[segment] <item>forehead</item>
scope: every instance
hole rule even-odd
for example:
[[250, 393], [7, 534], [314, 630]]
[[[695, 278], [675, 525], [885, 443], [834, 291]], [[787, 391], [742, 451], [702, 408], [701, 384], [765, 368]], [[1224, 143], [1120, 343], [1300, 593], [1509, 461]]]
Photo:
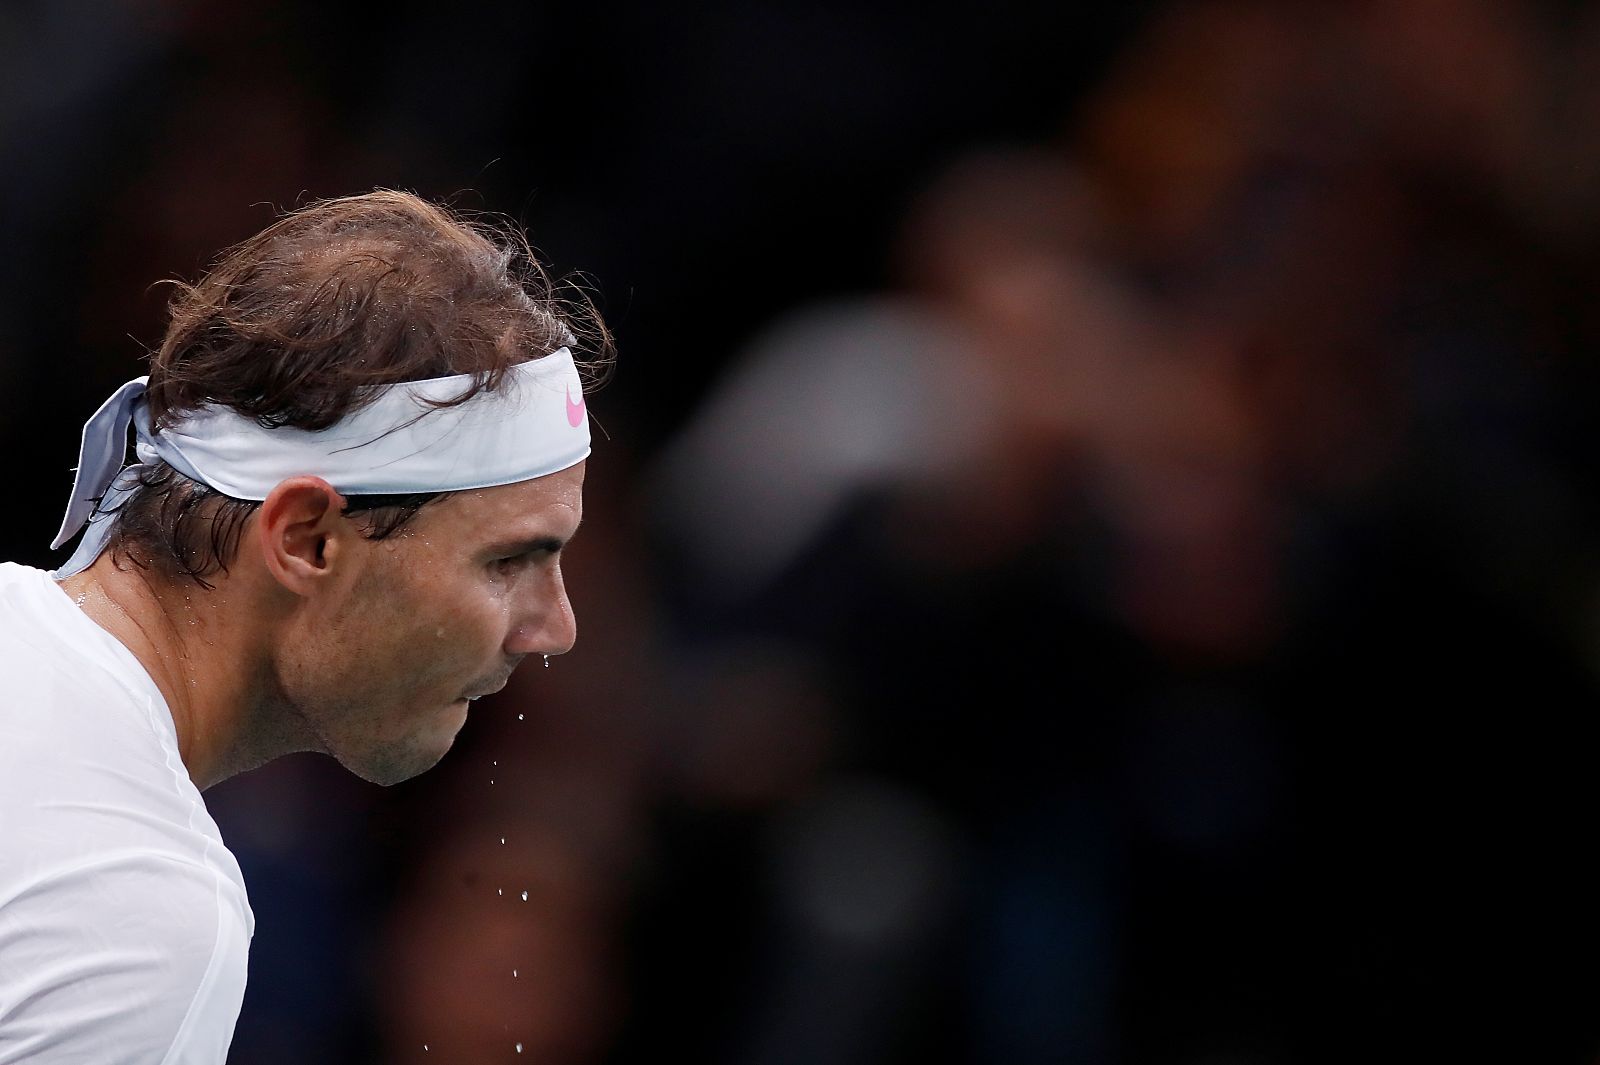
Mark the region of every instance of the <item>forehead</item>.
[[423, 508], [418, 517], [429, 516], [434, 531], [451, 533], [459, 539], [485, 542], [511, 536], [550, 536], [566, 539], [574, 533], [582, 517], [582, 489], [586, 463], [580, 462], [575, 467], [542, 477], [506, 485], [453, 492], [432, 507]]

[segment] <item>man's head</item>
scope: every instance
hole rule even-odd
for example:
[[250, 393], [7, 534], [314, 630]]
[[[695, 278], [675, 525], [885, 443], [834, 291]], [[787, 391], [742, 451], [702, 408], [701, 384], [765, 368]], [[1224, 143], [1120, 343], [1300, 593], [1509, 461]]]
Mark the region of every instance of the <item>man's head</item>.
[[[566, 651], [575, 636], [557, 554], [581, 518], [582, 461], [560, 458], [544, 475], [450, 482], [495, 487], [354, 494], [311, 469], [292, 471], [251, 498], [231, 497], [142, 450], [136, 485], [115, 504], [109, 555], [116, 568], [141, 570], [153, 587], [247, 604], [273, 640], [253, 667], [253, 696], [302, 720], [314, 743], [366, 778], [388, 782], [421, 772], [443, 754], [464, 716], [466, 700], [499, 687], [522, 656]], [[145, 398], [150, 439], [174, 438], [210, 410], [251, 431], [333, 433], [378, 413], [401, 383], [454, 378], [448, 395], [428, 395], [415, 418], [387, 424], [402, 434], [412, 421], [442, 420], [541, 381], [535, 361], [582, 338], [595, 357], [578, 367], [591, 384], [611, 354], [609, 336], [585, 300], [558, 299], [519, 237], [484, 228], [408, 194], [382, 191], [305, 206], [231, 250], [198, 284], [177, 286], [168, 332], [154, 355]], [[567, 422], [580, 427], [583, 382], [573, 377], [566, 386]]]
[[[525, 242], [514, 230], [486, 228], [408, 193], [383, 190], [365, 195], [321, 201], [292, 212], [229, 251], [196, 285], [177, 284], [166, 335], [152, 356], [146, 396], [158, 431], [206, 403], [222, 405], [272, 427], [325, 430], [365, 404], [382, 385], [464, 374], [475, 377], [457, 403], [499, 386], [510, 367], [557, 349], [575, 336], [592, 355], [580, 368], [592, 386], [609, 366], [611, 339], [587, 300], [558, 297]], [[200, 581], [228, 566], [241, 525], [257, 504], [224, 497], [158, 463], [141, 476], [145, 487], [120, 506], [114, 548], [120, 560]], [[347, 512], [367, 514], [375, 539], [391, 535], [435, 493], [348, 497]]]

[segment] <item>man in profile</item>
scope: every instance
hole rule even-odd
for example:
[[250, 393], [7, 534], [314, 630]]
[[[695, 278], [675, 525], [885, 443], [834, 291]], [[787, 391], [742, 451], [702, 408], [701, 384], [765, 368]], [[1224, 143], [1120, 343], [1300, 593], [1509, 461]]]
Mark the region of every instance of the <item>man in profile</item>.
[[[583, 389], [612, 351], [603, 323], [554, 296], [521, 240], [486, 230], [408, 194], [384, 191], [305, 206], [233, 249], [196, 285], [179, 285], [149, 376], [124, 384], [87, 423], [71, 503], [55, 547], [85, 529], [75, 553], [54, 573], [0, 563], [0, 1062], [222, 1063], [242, 999], [253, 919], [239, 869], [200, 798], [205, 787], [291, 751], [324, 751], [367, 780], [390, 784], [429, 769], [448, 749], [475, 698], [499, 689], [522, 658], [568, 651], [576, 632], [560, 569], [561, 549], [579, 527], [589, 434]], [[571, 349], [586, 335], [594, 361], [579, 365]], [[138, 461], [124, 466], [130, 426]]]

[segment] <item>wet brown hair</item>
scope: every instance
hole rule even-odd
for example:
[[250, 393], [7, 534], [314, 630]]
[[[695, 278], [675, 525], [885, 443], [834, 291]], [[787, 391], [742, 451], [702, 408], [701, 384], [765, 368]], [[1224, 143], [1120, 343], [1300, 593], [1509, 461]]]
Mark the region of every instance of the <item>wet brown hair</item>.
[[[498, 386], [509, 367], [567, 345], [574, 350], [587, 391], [602, 383], [614, 357], [610, 334], [580, 285], [554, 285], [515, 226], [474, 219], [406, 192], [381, 191], [315, 202], [286, 214], [260, 233], [233, 247], [194, 285], [175, 281], [168, 331], [152, 356], [147, 395], [157, 433], [185, 412], [209, 403], [227, 406], [267, 427], [326, 429], [370, 401], [382, 385], [453, 375], [472, 375], [469, 388], [444, 406], [453, 406]], [[244, 524], [260, 504], [228, 497], [158, 462], [141, 471], [139, 487], [117, 508], [112, 558], [198, 581], [228, 568]], [[348, 496], [346, 512], [365, 515], [365, 534], [380, 539], [397, 531], [439, 492], [410, 496]]]

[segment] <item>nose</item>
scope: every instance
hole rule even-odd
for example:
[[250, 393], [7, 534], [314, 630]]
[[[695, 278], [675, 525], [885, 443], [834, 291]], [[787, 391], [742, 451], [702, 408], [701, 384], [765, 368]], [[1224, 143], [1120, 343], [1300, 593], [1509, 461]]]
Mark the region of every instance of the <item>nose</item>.
[[558, 655], [571, 651], [576, 639], [576, 621], [560, 570], [558, 566], [551, 569], [547, 580], [535, 582], [525, 601], [520, 603], [505, 645], [507, 654], [518, 656], [529, 654]]

